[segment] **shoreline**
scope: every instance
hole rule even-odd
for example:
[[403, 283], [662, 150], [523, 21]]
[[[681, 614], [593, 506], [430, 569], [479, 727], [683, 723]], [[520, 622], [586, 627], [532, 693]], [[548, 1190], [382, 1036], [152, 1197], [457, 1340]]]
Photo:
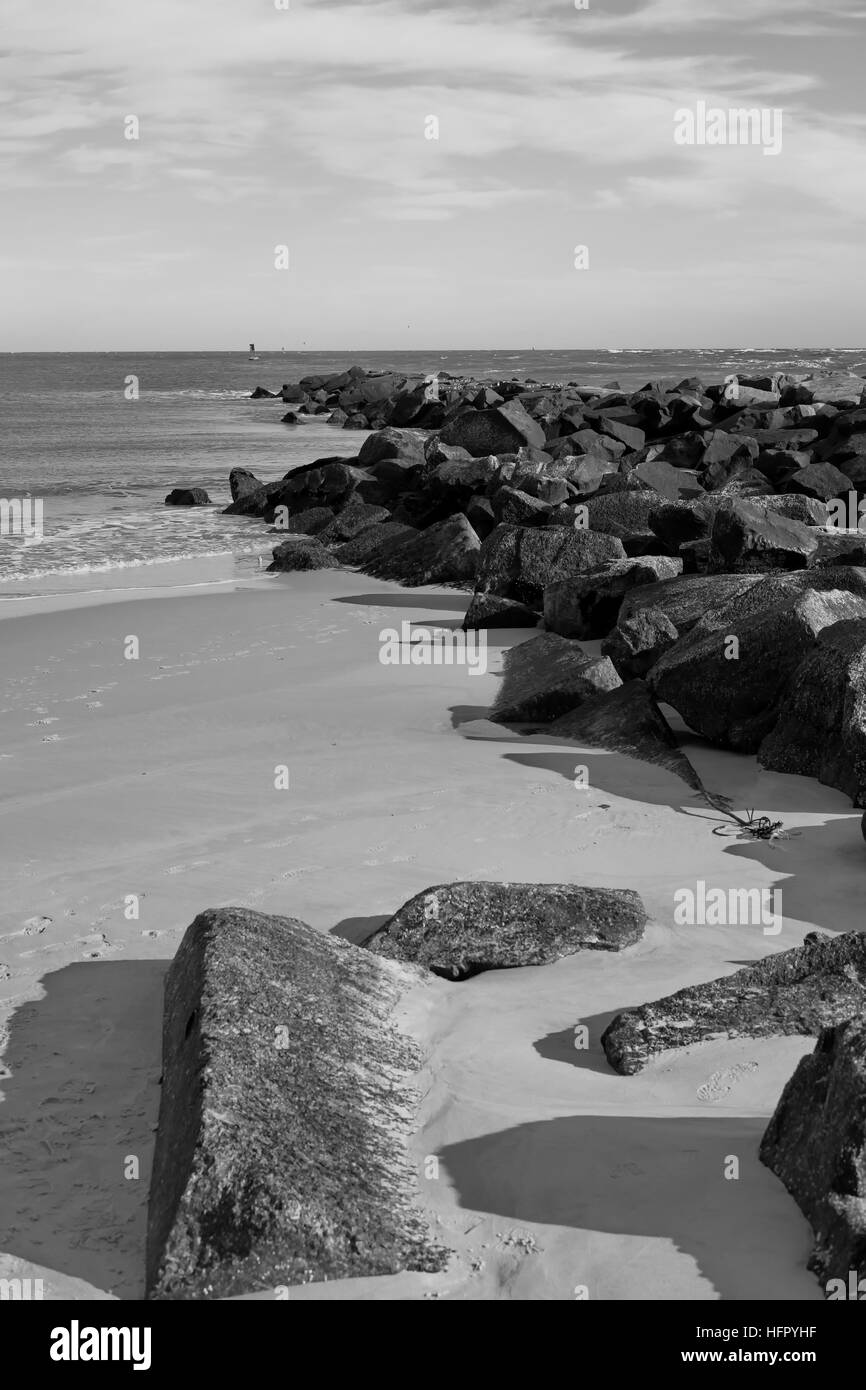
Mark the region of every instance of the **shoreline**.
[[[271, 592], [211, 593], [207, 603], [176, 596], [27, 616], [6, 634], [21, 684], [2, 721], [20, 739], [5, 767], [0, 817], [11, 864], [0, 934], [0, 1027], [12, 1024], [3, 1090], [11, 1153], [0, 1183], [0, 1210], [20, 1216], [0, 1234], [0, 1250], [54, 1273], [55, 1298], [73, 1277], [121, 1298], [141, 1298], [146, 1182], [156, 1114], [162, 976], [186, 926], [203, 907], [229, 902], [300, 917], [316, 929], [360, 941], [403, 902], [432, 883], [473, 878], [636, 887], [652, 917], [645, 940], [619, 956], [578, 955], [550, 964], [425, 985], [406, 1018], [427, 1049], [418, 1152], [442, 1154], [442, 1177], [423, 1201], [458, 1253], [447, 1274], [298, 1287], [300, 1299], [460, 1297], [573, 1298], [572, 1285], [589, 1281], [603, 1298], [644, 1298], [650, 1269], [655, 1298], [821, 1298], [805, 1266], [809, 1228], [781, 1185], [751, 1157], [741, 1204], [717, 1203], [705, 1215], [706, 1170], [671, 1165], [669, 1146], [752, 1153], [781, 1086], [809, 1039], [703, 1044], [626, 1079], [609, 1070], [596, 1045], [584, 1058], [570, 1046], [574, 1023], [737, 968], [738, 963], [798, 944], [807, 930], [855, 928], [860, 862], [849, 857], [845, 797], [806, 779], [796, 779], [803, 837], [794, 850], [748, 847], [716, 840], [687, 786], [660, 768], [541, 735], [521, 737], [487, 721], [504, 650], [532, 633], [491, 632], [489, 671], [471, 681], [465, 669], [382, 666], [377, 633], [398, 619], [452, 621], [470, 596], [436, 589], [410, 591], [356, 574], [312, 573], [277, 580]], [[719, 882], [772, 886], [784, 875], [787, 916], [779, 939], [745, 928], [678, 928], [670, 923], [670, 895], [689, 873]], [[748, 757], [689, 747], [706, 784], [772, 808], [790, 806], [794, 779], [760, 772]], [[638, 1162], [654, 1195], [655, 1216], [613, 1219], [629, 1164]], [[754, 1061], [711, 1106], [696, 1099], [707, 1078]], [[144, 665], [125, 680], [119, 644], [131, 627], [140, 634]], [[142, 1157], [142, 1182], [123, 1183], [116, 1158], [118, 1133], [122, 1150]], [[579, 752], [593, 766], [593, 790], [576, 794], [570, 773]], [[293, 785], [284, 802], [272, 787], [273, 764], [289, 762]], [[86, 1075], [75, 1079], [48, 1054], [86, 1056]], [[141, 917], [124, 920], [127, 894], [139, 894]], [[592, 1165], [570, 1196], [577, 1154]], [[35, 706], [52, 719], [44, 745]]]

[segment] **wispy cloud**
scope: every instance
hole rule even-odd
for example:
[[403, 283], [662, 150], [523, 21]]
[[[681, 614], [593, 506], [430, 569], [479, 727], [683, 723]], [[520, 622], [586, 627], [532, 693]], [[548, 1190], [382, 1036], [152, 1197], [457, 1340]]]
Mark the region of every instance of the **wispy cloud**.
[[[561, 0], [423, 3], [419, 0], [292, 0], [289, 11], [246, 0], [148, 0], [148, 4], [118, 7], [116, 0], [5, 0], [6, 50], [0, 58], [0, 174], [11, 200], [12, 262], [31, 256], [34, 239], [49, 247], [56, 222], [88, 234], [103, 226], [141, 231], [156, 271], [206, 327], [215, 323], [193, 276], [172, 268], [200, 265], [202, 277], [218, 274], [235, 332], [253, 296], [256, 318], [271, 317], [265, 299], [269, 272], [280, 314], [298, 317], [308, 341], [327, 295], [327, 330], [353, 340], [365, 325], [358, 288], [386, 244], [393, 263], [421, 276], [436, 259], [461, 290], [453, 302], [494, 325], [501, 315], [479, 266], [503, 276], [516, 259], [529, 258], [543, 280], [545, 265], [568, 265], [569, 246], [590, 237], [610, 261], [628, 265], [633, 238], [642, 237], [644, 258], [669, 277], [669, 321], [685, 325], [696, 312], [692, 296], [675, 289], [685, 241], [708, 252], [733, 224], [749, 228], [735, 256], [740, 282], [766, 298], [751, 246], [781, 240], [803, 275], [820, 244], [831, 263], [866, 220], [866, 161], [857, 51], [845, 38], [861, 34], [866, 11], [853, 0], [815, 9], [813, 0], [648, 0], [593, 0], [584, 12]], [[756, 148], [674, 146], [673, 113], [700, 100], [718, 106], [774, 106], [784, 111], [783, 153], [769, 160]], [[92, 260], [72, 248], [67, 263], [70, 307], [95, 273]], [[296, 252], [290, 279], [273, 279], [273, 246], [287, 240]], [[590, 313], [602, 271], [567, 282]], [[431, 342], [447, 300], [418, 310]], [[156, 313], [131, 285], [126, 316]], [[518, 319], [538, 309], [555, 325], [555, 307], [538, 306], [529, 292]], [[841, 288], [834, 301], [840, 329], [853, 312]], [[125, 140], [124, 121], [131, 114], [140, 122], [139, 139]], [[438, 118], [438, 139], [427, 139], [429, 116]]]

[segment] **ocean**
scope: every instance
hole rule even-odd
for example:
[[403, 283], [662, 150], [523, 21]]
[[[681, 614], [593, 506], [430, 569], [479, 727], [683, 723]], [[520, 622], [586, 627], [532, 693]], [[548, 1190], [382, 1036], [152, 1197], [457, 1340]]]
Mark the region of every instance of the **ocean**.
[[[340, 371], [355, 363], [370, 370], [422, 375], [444, 370], [454, 375], [635, 387], [657, 377], [674, 382], [694, 373], [711, 382], [733, 372], [762, 375], [772, 371], [866, 370], [866, 349], [722, 349], [551, 351], [263, 352], [252, 362], [244, 352], [196, 353], [151, 352], [0, 354], [0, 409], [2, 413], [0, 497], [42, 499], [43, 538], [0, 535], [0, 602], [56, 592], [167, 584], [186, 561], [229, 579], [255, 574], [272, 547], [274, 536], [257, 520], [221, 515], [229, 500], [228, 473], [235, 466], [248, 468], [264, 481], [276, 480], [293, 467], [325, 455], [356, 455], [365, 434], [331, 427], [314, 417], [295, 427], [280, 424], [283, 402], [248, 399], [256, 384], [274, 390], [305, 375]], [[164, 497], [174, 486], [206, 487], [214, 506], [194, 509], [164, 507]], [[129, 377], [137, 377], [138, 399], [126, 399]]]

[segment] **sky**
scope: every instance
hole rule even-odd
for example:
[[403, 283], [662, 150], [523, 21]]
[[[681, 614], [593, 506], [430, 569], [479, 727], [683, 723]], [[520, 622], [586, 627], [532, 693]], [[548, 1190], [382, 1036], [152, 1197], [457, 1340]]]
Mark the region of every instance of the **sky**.
[[[862, 71], [866, 0], [582, 0], [446, 0], [440, 4], [409, 0], [5, 0], [0, 56], [0, 351], [227, 350], [240, 348], [335, 349], [864, 346], [866, 134]], [[677, 144], [677, 113], [702, 103], [725, 112], [742, 106], [780, 112], [781, 151], [768, 156], [760, 144]]]

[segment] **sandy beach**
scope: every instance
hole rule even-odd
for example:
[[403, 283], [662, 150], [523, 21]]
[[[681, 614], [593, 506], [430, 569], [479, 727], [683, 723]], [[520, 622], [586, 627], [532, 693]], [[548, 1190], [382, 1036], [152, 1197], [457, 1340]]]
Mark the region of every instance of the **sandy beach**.
[[[0, 930], [0, 1023], [9, 1035], [2, 1058], [0, 1274], [45, 1278], [45, 1297], [142, 1298], [147, 1194], [159, 1097], [162, 983], [185, 927], [202, 908], [233, 904], [296, 917], [360, 943], [406, 900], [430, 885], [468, 878], [635, 888], [651, 914], [644, 940], [618, 955], [586, 951], [546, 966], [491, 972], [457, 984], [419, 974], [402, 1023], [425, 1049], [416, 1153], [422, 1174], [422, 1202], [454, 1255], [446, 1272], [298, 1286], [291, 1298], [821, 1300], [821, 1287], [805, 1269], [812, 1234], [791, 1196], [757, 1158], [758, 1143], [784, 1083], [812, 1042], [805, 1038], [715, 1041], [659, 1057], [636, 1077], [613, 1073], [598, 1042], [614, 1013], [798, 944], [813, 927], [834, 933], [858, 928], [863, 844], [849, 798], [812, 780], [760, 771], [753, 758], [716, 751], [688, 734], [684, 744], [705, 785], [802, 831], [790, 843], [746, 845], [712, 835], [713, 816], [684, 783], [662, 769], [543, 735], [522, 737], [487, 721], [505, 651], [530, 631], [488, 631], [488, 670], [381, 665], [379, 633], [404, 621], [458, 627], [470, 595], [436, 588], [410, 590], [355, 574], [325, 570], [130, 601], [6, 604], [0, 634], [9, 681], [0, 719], [0, 826], [7, 866]], [[694, 882], [783, 889], [784, 929], [774, 938], [753, 927], [674, 926], [673, 893]], [[574, 787], [575, 764], [589, 767], [589, 788]], [[723, 1176], [729, 1155], [740, 1159], [739, 1182]], [[589, 1049], [574, 1047], [577, 1026], [589, 1028]], [[124, 659], [129, 637], [138, 638], [139, 659]], [[288, 790], [274, 787], [277, 768], [288, 768]]]

